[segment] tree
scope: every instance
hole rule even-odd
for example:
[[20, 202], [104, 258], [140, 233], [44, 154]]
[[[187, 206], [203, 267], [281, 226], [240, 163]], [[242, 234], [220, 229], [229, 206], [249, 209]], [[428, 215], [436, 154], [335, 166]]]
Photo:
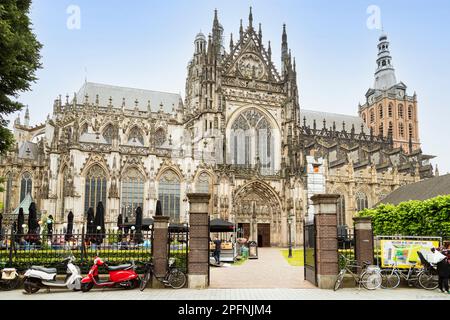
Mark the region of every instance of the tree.
[[8, 122], [5, 118], [7, 115], [20, 110], [24, 107], [23, 104], [16, 100], [21, 92], [29, 91], [32, 83], [38, 79], [35, 74], [36, 70], [42, 67], [39, 52], [42, 46], [38, 41], [31, 29], [32, 24], [28, 16], [31, 4], [31, 0], [2, 0], [0, 3], [0, 153], [6, 152], [13, 144], [14, 138], [10, 130], [7, 128]]

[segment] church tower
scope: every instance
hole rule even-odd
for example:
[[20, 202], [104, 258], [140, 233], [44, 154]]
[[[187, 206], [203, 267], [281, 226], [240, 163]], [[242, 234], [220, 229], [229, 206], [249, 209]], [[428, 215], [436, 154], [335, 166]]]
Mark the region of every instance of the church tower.
[[417, 100], [416, 92], [411, 96], [406, 93], [407, 87], [403, 82], [397, 82], [395, 71], [390, 50], [390, 43], [386, 34], [380, 36], [378, 45], [377, 68], [375, 72], [375, 79], [373, 87], [366, 94], [366, 103], [359, 107], [359, 114], [367, 126], [372, 130], [374, 134], [386, 138], [392, 139], [394, 148], [402, 148], [406, 153], [411, 153], [421, 147], [420, 143], [418, 123]]

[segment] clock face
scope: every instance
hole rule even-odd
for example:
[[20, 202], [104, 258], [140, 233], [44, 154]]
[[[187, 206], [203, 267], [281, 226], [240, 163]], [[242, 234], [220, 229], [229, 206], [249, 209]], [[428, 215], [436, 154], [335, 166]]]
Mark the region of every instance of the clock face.
[[258, 80], [262, 78], [264, 74], [264, 64], [260, 58], [257, 55], [253, 54], [247, 54], [243, 56], [242, 56], [238, 63], [238, 66], [239, 70], [244, 77], [253, 79], [258, 79]]

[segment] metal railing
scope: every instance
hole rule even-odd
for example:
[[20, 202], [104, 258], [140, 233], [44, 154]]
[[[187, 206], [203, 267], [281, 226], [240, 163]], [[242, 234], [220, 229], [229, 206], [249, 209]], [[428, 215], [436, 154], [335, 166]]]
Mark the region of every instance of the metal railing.
[[79, 265], [83, 272], [86, 272], [92, 264], [95, 256], [99, 256], [107, 261], [111, 265], [116, 265], [135, 261], [136, 263], [149, 261], [152, 255], [153, 231], [142, 231], [141, 235], [124, 230], [120, 231], [108, 231], [104, 233], [87, 233], [83, 231], [80, 233], [69, 235], [61, 233], [54, 233], [50, 235], [41, 234], [30, 237], [26, 234], [16, 234], [12, 232], [3, 236], [3, 240], [0, 243], [0, 268], [5, 266], [14, 267], [21, 271], [25, 270], [33, 265], [41, 265], [47, 267], [53, 267], [60, 268], [60, 262], [71, 253], [76, 257], [76, 264]]
[[188, 260], [189, 244], [189, 232], [187, 228], [186, 229], [174, 231], [169, 231], [168, 238], [169, 238], [168, 247], [168, 258], [176, 258], [175, 262], [175, 266], [179, 269], [185, 273], [187, 273]]

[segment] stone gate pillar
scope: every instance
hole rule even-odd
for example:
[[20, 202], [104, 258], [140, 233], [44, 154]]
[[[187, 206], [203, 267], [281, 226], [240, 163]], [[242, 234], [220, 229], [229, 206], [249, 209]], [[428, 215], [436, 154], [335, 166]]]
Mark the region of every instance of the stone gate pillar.
[[[168, 253], [168, 230], [170, 217], [166, 216], [158, 216], [154, 216], [154, 220], [153, 241], [152, 245], [153, 247], [153, 260], [155, 271], [154, 277], [164, 277], [166, 273], [167, 269]], [[159, 281], [153, 281], [153, 286], [158, 287], [165, 287], [159, 283]]]
[[188, 288], [203, 289], [208, 287], [209, 279], [209, 240], [210, 236], [209, 229], [209, 214], [208, 210], [209, 206], [210, 194], [191, 193], [187, 195], [190, 204], [189, 221], [190, 225], [189, 232], [188, 274]]
[[374, 255], [373, 230], [372, 232], [372, 221], [371, 217], [353, 217], [354, 225], [354, 230], [355, 252], [355, 259], [359, 265], [363, 265], [363, 261], [370, 261], [370, 263], [373, 263]]
[[337, 218], [337, 201], [340, 195], [323, 194], [319, 194], [311, 197], [314, 206], [315, 218], [316, 240], [315, 238], [316, 264], [316, 277], [318, 287], [322, 289], [333, 289], [336, 278], [339, 271], [338, 264]]

